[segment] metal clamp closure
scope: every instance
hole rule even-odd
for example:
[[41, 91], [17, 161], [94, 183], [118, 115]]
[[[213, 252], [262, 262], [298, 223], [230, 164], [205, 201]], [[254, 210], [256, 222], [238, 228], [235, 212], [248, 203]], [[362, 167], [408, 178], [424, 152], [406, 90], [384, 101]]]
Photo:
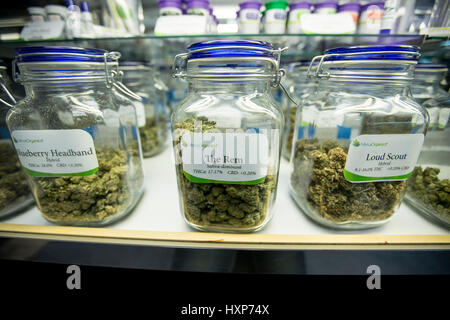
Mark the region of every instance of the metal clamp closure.
[[[4, 83], [0, 80], [0, 87], [5, 93], [9, 99], [12, 103], [12, 104], [0, 98], [0, 102], [8, 106], [9, 107], [13, 107], [17, 102], [13, 95], [12, 94], [8, 89]], [[1, 74], [0, 76], [0, 79], [2, 78]]]
[[[120, 77], [120, 73], [118, 67], [118, 61], [121, 56], [120, 52], [108, 52], [103, 54], [103, 61], [105, 73], [105, 78], [106, 86], [109, 87]], [[40, 53], [31, 53], [21, 54], [21, 56], [44, 55], [66, 55], [82, 57], [95, 58], [101, 58], [100, 55], [89, 54], [75, 53], [51, 52], [42, 52]], [[12, 79], [18, 83], [22, 83], [27, 81], [24, 76], [20, 74], [17, 70], [17, 58], [14, 58], [12, 62]], [[38, 79], [32, 79], [32, 81], [61, 81], [61, 77], [55, 78], [47, 78], [41, 77]], [[89, 76], [91, 77], [84, 77], [87, 79], [98, 79], [98, 77]]]
[[[385, 60], [381, 59], [377, 60], [347, 60], [327, 61], [330, 57], [343, 56], [353, 56], [373, 54], [404, 54], [411, 55], [419, 57], [420, 53], [416, 52], [404, 51], [372, 51], [368, 52], [354, 52], [350, 53], [328, 54], [320, 55], [313, 58], [308, 68], [307, 75], [308, 78], [319, 78], [326, 79], [334, 77], [335, 78], [355, 78], [350, 75], [348, 76], [333, 76], [328, 72], [324, 72], [323, 67], [324, 63], [361, 63], [361, 61], [365, 61], [376, 64], [397, 64], [401, 63], [408, 64], [417, 64], [417, 61], [413, 60]], [[313, 75], [312, 73], [312, 67], [316, 64], [316, 69]], [[366, 79], [370, 79], [372, 77], [365, 77]], [[411, 80], [405, 77], [404, 80]], [[320, 59], [319, 63], [316, 61]], [[379, 79], [378, 77], [373, 79]]]
[[[198, 49], [176, 55], [172, 67], [172, 77], [177, 78], [190, 78], [205, 79], [222, 78], [226, 79], [245, 78], [273, 78], [271, 85], [274, 87], [278, 87], [282, 77], [286, 74], [285, 70], [279, 68], [280, 63], [281, 53], [287, 49], [287, 47], [274, 50], [259, 47], [247, 46], [225, 46], [221, 47], [215, 47]], [[211, 63], [222, 63], [229, 61], [237, 61], [235, 60], [256, 62], [259, 61], [272, 63], [274, 69], [274, 73], [269, 75], [256, 73], [252, 74], [232, 74], [228, 73], [218, 74], [188, 74], [186, 71], [188, 61]], [[274, 54], [273, 58], [269, 57], [213, 57], [189, 59], [192, 54], [205, 51], [217, 50], [215, 49], [250, 49], [269, 52]]]

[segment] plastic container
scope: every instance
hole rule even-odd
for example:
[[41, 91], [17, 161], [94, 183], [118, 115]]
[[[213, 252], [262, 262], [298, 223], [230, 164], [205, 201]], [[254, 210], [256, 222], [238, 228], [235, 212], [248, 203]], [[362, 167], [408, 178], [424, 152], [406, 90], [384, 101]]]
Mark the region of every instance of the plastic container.
[[270, 43], [259, 41], [239, 41], [226, 40], [201, 42], [189, 46], [187, 55], [178, 55], [174, 62], [175, 76], [186, 78], [189, 82], [189, 91], [187, 96], [175, 110], [172, 116], [172, 125], [178, 187], [179, 191], [181, 212], [189, 225], [200, 230], [226, 232], [250, 232], [258, 230], [265, 226], [272, 217], [272, 210], [276, 195], [281, 147], [281, 132], [283, 128], [283, 117], [278, 106], [270, 94], [270, 87], [278, 85], [282, 75], [278, 67], [280, 50], [274, 50]]
[[359, 15], [361, 7], [361, 4], [357, 2], [349, 2], [338, 6], [338, 13], [347, 12], [349, 12], [352, 16], [353, 20], [357, 26], [358, 23]]
[[66, 16], [67, 12], [67, 8], [63, 6], [59, 5], [46, 5], [45, 8], [46, 13], [48, 21], [65, 21]]
[[142, 150], [144, 158], [153, 156], [164, 150], [167, 145], [168, 135], [168, 128], [170, 113], [167, 104], [167, 91], [164, 85], [158, 82], [149, 64], [141, 62], [126, 61], [120, 64], [119, 70], [123, 72], [123, 82], [125, 86], [141, 97], [141, 101], [134, 101], [137, 117]]
[[65, 33], [66, 31], [66, 36], [68, 39], [72, 39], [78, 37], [82, 35], [81, 10], [74, 0], [66, 0], [65, 2], [67, 9], [66, 22]]
[[371, 2], [362, 6], [361, 8], [358, 26], [358, 33], [363, 34], [377, 34], [380, 32], [381, 22], [382, 17], [384, 8], [384, 2]]
[[333, 14], [337, 12], [338, 6], [338, 2], [336, 1], [323, 1], [325, 2], [316, 3], [314, 6], [314, 13], [323, 14]]
[[93, 35], [94, 32], [93, 27], [93, 19], [90, 7], [88, 2], [83, 0], [80, 4], [81, 13], [80, 17], [81, 29], [82, 32], [84, 37], [94, 36]]
[[28, 7], [27, 10], [30, 15], [32, 23], [33, 22], [44, 22], [46, 19], [46, 12], [44, 8], [40, 7]]
[[317, 79], [316, 89], [304, 99], [297, 114], [291, 167], [290, 188], [292, 196], [302, 211], [313, 220], [325, 226], [342, 229], [359, 229], [376, 227], [385, 223], [392, 218], [402, 202], [406, 189], [406, 181], [412, 174], [422, 146], [428, 123], [428, 114], [412, 97], [409, 89], [419, 55], [417, 46], [362, 46], [331, 49], [313, 59], [312, 64], [317, 61], [317, 67], [309, 74]]
[[205, 0], [193, 0], [187, 3], [187, 14], [192, 15], [198, 15], [209, 16], [209, 1]]
[[159, 9], [159, 15], [162, 16], [171, 15], [169, 16], [177, 15], [181, 15], [183, 14], [182, 10], [182, 6], [180, 1], [170, 0], [163, 0], [159, 2], [160, 11]]
[[387, 0], [384, 4], [384, 10], [381, 22], [380, 30], [380, 34], [400, 34], [411, 31], [410, 28], [413, 23], [416, 1], [414, 0]]
[[435, 0], [433, 8], [428, 27], [428, 34], [431, 36], [439, 36], [446, 37], [450, 36], [450, 2], [447, 0]]
[[135, 107], [131, 101], [132, 95], [118, 80], [118, 63], [119, 53], [95, 49], [67, 47], [37, 46], [18, 48], [15, 57], [19, 72], [15, 80], [24, 84], [27, 96], [16, 104], [15, 108], [10, 110], [7, 116], [7, 125], [21, 164], [27, 175], [28, 182], [37, 204], [44, 218], [51, 222], [64, 225], [99, 226], [114, 222], [130, 213], [143, 192], [143, 177], [142, 156], [138, 133]]
[[0, 64], [0, 155], [0, 218], [7, 217], [20, 212], [34, 203], [33, 198], [27, 183], [25, 174], [22, 170], [13, 146], [9, 132], [6, 125], [6, 115], [10, 108], [12, 108], [16, 102], [15, 98], [11, 95], [10, 82], [6, 72], [6, 67]]
[[281, 34], [286, 32], [286, 26], [287, 14], [286, 10], [289, 4], [287, 1], [282, 0], [280, 1], [270, 1], [265, 3], [264, 26], [264, 32], [268, 34]]
[[289, 11], [288, 23], [287, 25], [288, 33], [300, 33], [302, 32], [301, 23], [301, 16], [306, 13], [310, 13], [311, 11], [312, 6], [311, 2], [303, 1], [300, 1], [292, 3], [289, 6], [290, 10]]
[[408, 181], [407, 189], [406, 200], [421, 213], [450, 228], [450, 125], [449, 121], [450, 113], [450, 94], [440, 86], [440, 82], [445, 78], [447, 70], [446, 66], [432, 63], [421, 63], [416, 70], [416, 74], [412, 92], [414, 96], [428, 112], [430, 118], [428, 131], [424, 143], [417, 165], [411, 177]]
[[240, 7], [238, 20], [239, 24], [239, 33], [244, 34], [259, 34], [261, 16], [260, 11], [262, 4], [260, 1], [246, 1], [239, 4]]

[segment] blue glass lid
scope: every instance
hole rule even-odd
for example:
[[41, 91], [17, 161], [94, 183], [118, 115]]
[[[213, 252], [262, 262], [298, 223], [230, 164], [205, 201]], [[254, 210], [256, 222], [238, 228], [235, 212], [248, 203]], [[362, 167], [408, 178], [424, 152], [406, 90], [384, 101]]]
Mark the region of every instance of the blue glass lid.
[[252, 40], [214, 40], [212, 41], [207, 41], [195, 43], [188, 47], [189, 59], [209, 58], [232, 57], [266, 57], [275, 58], [275, 54], [272, 46], [269, 42]]
[[[108, 52], [105, 50], [93, 48], [87, 48], [64, 46], [28, 46], [15, 49], [16, 55], [16, 59], [18, 63], [37, 62], [105, 62], [105, 56]], [[113, 56], [107, 56], [107, 61], [114, 61]]]
[[326, 57], [326, 61], [350, 61], [377, 60], [406, 61], [418, 61], [419, 55], [419, 48], [411, 45], [371, 45], [369, 46], [357, 46], [333, 48], [325, 51], [325, 55], [330, 55]]

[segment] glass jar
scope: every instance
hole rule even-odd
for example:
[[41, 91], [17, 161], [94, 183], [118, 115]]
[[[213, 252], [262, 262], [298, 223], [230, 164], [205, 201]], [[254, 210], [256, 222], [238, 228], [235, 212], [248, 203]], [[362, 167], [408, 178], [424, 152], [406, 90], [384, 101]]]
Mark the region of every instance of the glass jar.
[[119, 70], [123, 72], [123, 84], [141, 98], [141, 101], [134, 100], [134, 104], [136, 109], [142, 150], [144, 157], [151, 157], [161, 152], [167, 145], [169, 113], [167, 106], [167, 92], [164, 85], [156, 82], [151, 67], [147, 64], [139, 62], [125, 62], [120, 64]]
[[[419, 62], [416, 67], [414, 75], [414, 79], [411, 87], [411, 91], [414, 98], [419, 104], [423, 104], [427, 100], [441, 96], [445, 96], [449, 93], [441, 86], [441, 82], [445, 79], [447, 72], [447, 68], [445, 65], [433, 63], [423, 63]], [[433, 125], [434, 119], [433, 120], [434, 115], [430, 113], [430, 127], [434, 126]]]
[[12, 95], [8, 77], [6, 71], [6, 67], [0, 65], [0, 152], [0, 219], [22, 211], [33, 203], [34, 201], [28, 186], [25, 175], [21, 168], [20, 164], [15, 152], [6, 124], [6, 115], [9, 109], [14, 107], [16, 100]]
[[20, 73], [13, 72], [17, 81], [24, 85], [27, 95], [7, 114], [7, 124], [17, 153], [22, 166], [27, 174], [28, 182], [37, 204], [44, 218], [53, 223], [65, 225], [94, 226], [104, 225], [116, 221], [129, 213], [143, 193], [143, 179], [142, 156], [137, 126], [136, 112], [126, 90], [117, 79], [119, 53], [95, 49], [71, 47], [38, 46], [17, 48], [14, 66], [18, 66]]
[[187, 95], [188, 87], [188, 83], [185, 79], [177, 78], [170, 78], [168, 81], [168, 102], [171, 114], [175, 109], [186, 96]]
[[289, 81], [285, 84], [290, 95], [293, 96], [298, 104], [294, 104], [286, 95], [283, 95], [282, 107], [285, 118], [285, 127], [283, 137], [283, 150], [282, 154], [285, 159], [289, 160], [292, 152], [292, 144], [296, 115], [297, 107], [301, 102], [315, 87], [315, 82], [307, 78], [307, 73], [311, 60], [302, 60], [298, 62], [290, 64], [287, 68], [287, 76], [289, 77]]
[[260, 41], [223, 41], [200, 42], [189, 46], [187, 53], [176, 56], [174, 63], [176, 77], [186, 78], [189, 83], [188, 95], [175, 110], [172, 116], [172, 125], [177, 177], [181, 211], [187, 223], [195, 228], [206, 231], [233, 232], [252, 232], [260, 229], [272, 218], [272, 208], [275, 201], [281, 150], [281, 134], [283, 127], [283, 116], [270, 91], [271, 86], [278, 86], [283, 71], [278, 69], [280, 50], [274, 50], [269, 43]]
[[447, 69], [444, 65], [432, 64], [419, 64], [420, 68], [416, 69], [416, 79], [412, 91], [415, 98], [419, 97], [421, 104], [428, 112], [430, 119], [428, 130], [417, 165], [408, 181], [407, 187], [407, 191], [405, 199], [420, 212], [440, 223], [450, 228], [450, 126], [449, 122], [450, 110], [450, 94], [441, 87], [440, 83], [446, 76]]
[[428, 122], [428, 113], [412, 99], [409, 87], [419, 55], [416, 46], [359, 46], [326, 50], [324, 55], [314, 58], [311, 64], [319, 61], [313, 73], [317, 81], [317, 87], [303, 102], [297, 113], [291, 168], [290, 188], [291, 194], [303, 212], [317, 222], [330, 227], [345, 229], [358, 229], [374, 227], [387, 222], [399, 207], [406, 190], [406, 180], [412, 173], [421, 149]]

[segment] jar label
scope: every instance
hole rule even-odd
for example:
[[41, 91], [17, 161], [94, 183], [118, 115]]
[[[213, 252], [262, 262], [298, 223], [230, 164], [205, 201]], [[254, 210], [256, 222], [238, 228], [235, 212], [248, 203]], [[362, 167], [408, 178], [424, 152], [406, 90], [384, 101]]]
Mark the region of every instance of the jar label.
[[439, 112], [438, 127], [439, 129], [443, 129], [446, 127], [450, 117], [450, 108], [440, 108]]
[[382, 134], [378, 135], [361, 135], [352, 140], [348, 153], [344, 171], [344, 177], [349, 181], [355, 183], [359, 183], [381, 181], [398, 181], [405, 180], [410, 177], [416, 164], [424, 139], [424, 134]]
[[134, 105], [136, 112], [137, 119], [137, 123], [138, 127], [142, 127], [145, 126], [146, 122], [146, 117], [144, 105], [142, 102], [138, 101], [134, 101]]
[[79, 129], [69, 129], [67, 130], [16, 130], [12, 132], [12, 138], [21, 164], [25, 171], [31, 176], [44, 177], [67, 176], [86, 176], [94, 174], [98, 169], [98, 163], [96, 153], [92, 136], [86, 131]]
[[217, 183], [240, 184], [257, 184], [263, 182], [268, 173], [269, 149], [267, 135], [260, 133], [202, 133], [187, 133], [183, 134], [180, 144], [182, 155], [182, 162], [184, 174], [189, 181], [199, 183]]

